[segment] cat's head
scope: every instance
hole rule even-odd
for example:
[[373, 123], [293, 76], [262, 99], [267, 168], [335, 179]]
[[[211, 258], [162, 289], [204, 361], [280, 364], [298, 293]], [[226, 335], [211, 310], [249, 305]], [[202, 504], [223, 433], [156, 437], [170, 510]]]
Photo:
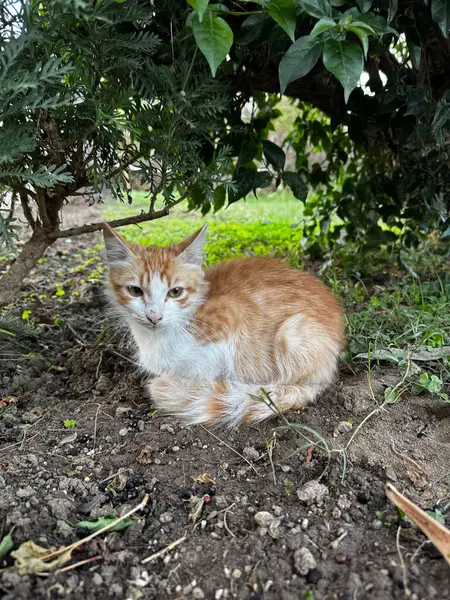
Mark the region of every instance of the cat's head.
[[104, 235], [109, 273], [109, 291], [116, 308], [130, 322], [151, 329], [159, 330], [168, 327], [182, 326], [203, 301], [208, 289], [202, 268], [203, 253], [206, 225], [182, 242], [165, 247], [156, 247], [130, 243], [107, 225], [104, 225]]

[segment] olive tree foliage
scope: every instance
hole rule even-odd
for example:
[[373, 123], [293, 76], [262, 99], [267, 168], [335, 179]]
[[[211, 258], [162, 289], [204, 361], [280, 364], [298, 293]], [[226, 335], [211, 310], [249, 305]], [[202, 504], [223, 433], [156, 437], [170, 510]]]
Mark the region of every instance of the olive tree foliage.
[[[450, 7], [445, 0], [234, 0], [5, 0], [0, 6], [0, 234], [3, 245], [13, 244], [16, 225], [11, 204], [19, 203], [34, 233], [2, 280], [0, 302], [5, 301], [44, 250], [57, 238], [100, 229], [100, 222], [66, 230], [60, 224], [61, 208], [70, 196], [82, 192], [96, 200], [106, 184], [116, 196], [123, 196], [123, 173], [129, 165], [138, 165], [149, 194], [148, 211], [113, 224], [137, 223], [164, 216], [175, 203], [187, 198], [191, 208], [200, 208], [204, 214], [242, 199], [248, 194], [285, 184], [304, 205], [304, 247], [322, 254], [343, 243], [358, 251], [388, 243], [401, 247], [416, 243], [422, 234], [440, 227], [443, 237], [450, 237], [449, 209], [450, 53]], [[268, 139], [279, 113], [280, 93], [290, 97], [297, 114], [281, 147]], [[295, 151], [295, 169], [286, 167], [286, 147]], [[164, 207], [155, 209], [156, 197], [163, 197]], [[322, 160], [310, 161], [315, 152]]]
[[[54, 240], [99, 229], [102, 223], [85, 224], [72, 229], [61, 227], [61, 209], [68, 198], [82, 192], [95, 201], [106, 184], [115, 196], [122, 196], [124, 171], [131, 164], [141, 166], [141, 177], [150, 192], [147, 212], [112, 224], [137, 223], [163, 216], [192, 189], [208, 195], [220, 179], [230, 160], [225, 149], [215, 148], [208, 163], [204, 161], [199, 151], [205, 139], [226, 129], [223, 118], [217, 118], [226, 110], [226, 97], [219, 83], [209, 76], [206, 63], [197, 59], [194, 45], [182, 35], [183, 22], [171, 22], [172, 9], [169, 2], [155, 3], [153, 12], [147, 0], [112, 1], [68, 0], [30, 1], [6, 0], [0, 6], [0, 233], [3, 245], [10, 248], [18, 231], [12, 210], [19, 202], [33, 233], [1, 281], [0, 301], [7, 302], [31, 267]], [[158, 194], [164, 197], [164, 207], [155, 209]]]

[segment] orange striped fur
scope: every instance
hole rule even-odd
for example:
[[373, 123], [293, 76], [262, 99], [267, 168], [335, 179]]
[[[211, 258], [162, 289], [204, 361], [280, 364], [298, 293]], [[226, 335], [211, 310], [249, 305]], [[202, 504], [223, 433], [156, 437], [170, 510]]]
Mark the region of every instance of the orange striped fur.
[[256, 257], [225, 262], [205, 271], [202, 266], [205, 227], [180, 243], [163, 248], [131, 244], [105, 225], [104, 233], [109, 270], [109, 289], [112, 302], [119, 315], [124, 318], [135, 339], [140, 366], [151, 377], [148, 387], [153, 402], [165, 412], [177, 415], [189, 423], [203, 423], [233, 426], [262, 420], [273, 415], [273, 409], [262, 398], [261, 388], [265, 389], [281, 412], [301, 408], [309, 403], [333, 381], [345, 337], [342, 311], [331, 291], [312, 275], [298, 271], [275, 259]]

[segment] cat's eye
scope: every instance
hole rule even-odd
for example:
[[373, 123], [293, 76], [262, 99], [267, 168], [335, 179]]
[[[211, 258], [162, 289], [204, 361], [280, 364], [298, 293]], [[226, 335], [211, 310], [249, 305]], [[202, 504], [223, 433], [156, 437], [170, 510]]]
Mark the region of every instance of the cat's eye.
[[139, 297], [143, 296], [143, 291], [140, 287], [136, 286], [127, 286], [127, 288], [126, 288], [129, 294], [134, 297]]
[[178, 298], [182, 295], [183, 291], [183, 288], [179, 287], [175, 287], [171, 289], [170, 289], [168, 293], [168, 296], [172, 298]]

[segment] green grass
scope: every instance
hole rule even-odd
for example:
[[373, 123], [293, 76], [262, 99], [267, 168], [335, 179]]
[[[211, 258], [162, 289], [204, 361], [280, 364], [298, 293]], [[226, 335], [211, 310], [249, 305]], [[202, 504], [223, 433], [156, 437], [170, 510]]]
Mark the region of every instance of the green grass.
[[[191, 234], [205, 223], [209, 223], [206, 253], [206, 260], [209, 265], [239, 256], [259, 255], [278, 256], [297, 266], [299, 259], [299, 250], [302, 233], [302, 227], [292, 227], [293, 223], [298, 222], [303, 215], [303, 205], [287, 192], [278, 192], [258, 198], [250, 197], [232, 205], [227, 209], [203, 217], [198, 213], [187, 212], [186, 204], [175, 208], [169, 217], [137, 226], [123, 227], [120, 231], [131, 241], [155, 245], [167, 245], [172, 242], [177, 242]], [[104, 212], [107, 219], [126, 217], [148, 209], [148, 201], [142, 193], [136, 192], [133, 196], [133, 205], [110, 201]]]
[[[431, 239], [416, 251], [402, 256], [411, 268], [409, 272], [398, 267], [396, 256], [384, 249], [362, 259], [350, 251], [338, 253], [323, 271], [322, 276], [340, 298], [346, 311], [349, 339], [347, 360], [351, 361], [356, 354], [383, 348], [438, 347], [450, 345], [450, 262], [448, 258], [448, 248]], [[121, 230], [128, 239], [146, 244], [163, 245], [179, 241], [208, 221], [209, 225], [206, 261], [210, 265], [239, 256], [262, 255], [277, 256], [296, 266], [312, 265], [302, 251], [302, 225], [292, 226], [302, 220], [303, 206], [286, 191], [241, 201], [224, 210], [203, 217], [198, 213], [187, 212], [186, 206], [177, 206], [169, 217], [144, 224], [140, 227], [130, 226]], [[106, 206], [105, 217], [109, 219], [125, 217], [147, 209], [148, 201], [143, 193], [134, 193], [133, 206], [111, 202]], [[436, 365], [422, 367], [439, 376], [444, 383], [450, 379], [450, 362], [445, 359]], [[417, 378], [420, 374], [416, 369], [413, 375]], [[414, 270], [418, 273], [418, 278], [412, 275]], [[323, 265], [316, 263], [317, 270]]]

